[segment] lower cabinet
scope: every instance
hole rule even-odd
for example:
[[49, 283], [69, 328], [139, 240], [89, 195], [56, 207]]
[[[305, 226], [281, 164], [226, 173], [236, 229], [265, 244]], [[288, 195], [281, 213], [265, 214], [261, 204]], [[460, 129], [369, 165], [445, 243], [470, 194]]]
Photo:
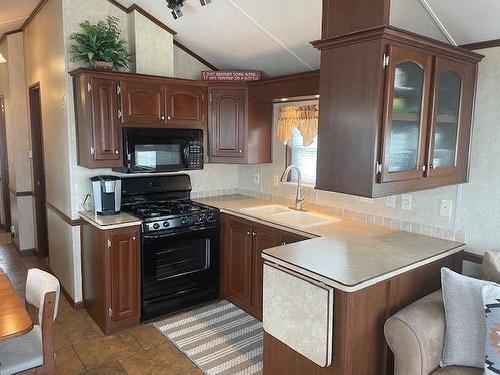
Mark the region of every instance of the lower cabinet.
[[86, 222], [82, 225], [82, 262], [83, 296], [85, 308], [89, 314], [106, 335], [121, 329], [139, 324], [140, 314], [140, 251], [139, 244], [140, 234], [138, 226], [107, 230], [102, 230]]
[[307, 238], [229, 215], [223, 215], [223, 253], [222, 292], [223, 296], [260, 320], [262, 320], [263, 288], [263, 265], [262, 252], [266, 249], [307, 239]]

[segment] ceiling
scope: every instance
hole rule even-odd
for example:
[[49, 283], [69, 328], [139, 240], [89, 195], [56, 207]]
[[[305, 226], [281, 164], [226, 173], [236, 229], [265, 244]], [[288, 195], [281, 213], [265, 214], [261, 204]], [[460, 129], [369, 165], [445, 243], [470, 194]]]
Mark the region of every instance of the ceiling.
[[[319, 52], [312, 47], [309, 42], [320, 38], [321, 30], [321, 14], [322, 0], [214, 0], [205, 7], [201, 6], [199, 0], [186, 0], [183, 9], [184, 16], [176, 20], [172, 18], [164, 0], [118, 0], [122, 5], [129, 6], [135, 3], [144, 9], [177, 32], [176, 39], [220, 69], [253, 69], [262, 70], [266, 75], [271, 77], [293, 73], [319, 69]], [[392, 0], [391, 9], [391, 24], [450, 43], [463, 44], [500, 38], [500, 24], [497, 19], [500, 12], [500, 0]], [[4, 32], [19, 28], [39, 0], [0, 0], [0, 35]]]
[[39, 0], [0, 0], [0, 38], [3, 33], [14, 30], [19, 29], [31, 12], [36, 6]]

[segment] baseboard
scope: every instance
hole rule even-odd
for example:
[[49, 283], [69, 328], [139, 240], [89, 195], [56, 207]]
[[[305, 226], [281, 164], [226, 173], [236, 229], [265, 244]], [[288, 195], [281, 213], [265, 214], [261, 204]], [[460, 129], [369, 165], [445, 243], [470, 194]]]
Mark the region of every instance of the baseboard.
[[14, 247], [19, 255], [22, 257], [36, 255], [36, 249], [34, 248], [22, 250], [20, 250], [19, 246], [12, 238], [12, 240], [11, 242]]
[[483, 258], [484, 257], [478, 254], [472, 253], [465, 251], [464, 254], [463, 260], [466, 261], [479, 264], [482, 264]]
[[76, 303], [70, 295], [62, 285], [62, 283], [60, 286], [62, 294], [64, 295], [70, 304], [75, 310], [79, 310], [84, 308], [84, 305], [82, 301]]

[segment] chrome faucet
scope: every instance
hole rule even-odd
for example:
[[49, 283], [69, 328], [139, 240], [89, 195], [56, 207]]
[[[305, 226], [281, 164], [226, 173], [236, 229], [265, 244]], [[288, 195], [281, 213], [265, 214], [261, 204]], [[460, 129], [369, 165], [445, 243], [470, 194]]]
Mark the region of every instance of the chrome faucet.
[[282, 182], [285, 182], [291, 170], [294, 169], [296, 170], [298, 176], [297, 183], [297, 187], [295, 203], [295, 208], [291, 207], [292, 208], [296, 210], [300, 211], [304, 210], [302, 208], [303, 203], [306, 201], [306, 198], [302, 197], [301, 190], [301, 173], [300, 168], [294, 165], [291, 165], [287, 167], [282, 176], [281, 179]]

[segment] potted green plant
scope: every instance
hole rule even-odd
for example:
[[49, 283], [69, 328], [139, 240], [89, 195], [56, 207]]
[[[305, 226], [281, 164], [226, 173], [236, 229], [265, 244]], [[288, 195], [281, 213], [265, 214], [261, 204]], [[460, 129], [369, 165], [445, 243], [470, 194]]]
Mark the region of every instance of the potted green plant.
[[77, 32], [70, 35], [70, 39], [73, 43], [70, 47], [70, 51], [73, 61], [82, 61], [89, 64], [91, 67], [103, 69], [111, 69], [128, 68], [131, 54], [126, 43], [121, 37], [121, 32], [118, 27], [119, 21], [116, 17], [108, 16], [106, 21], [100, 21], [96, 24], [91, 24], [88, 20], [79, 24], [83, 32]]

